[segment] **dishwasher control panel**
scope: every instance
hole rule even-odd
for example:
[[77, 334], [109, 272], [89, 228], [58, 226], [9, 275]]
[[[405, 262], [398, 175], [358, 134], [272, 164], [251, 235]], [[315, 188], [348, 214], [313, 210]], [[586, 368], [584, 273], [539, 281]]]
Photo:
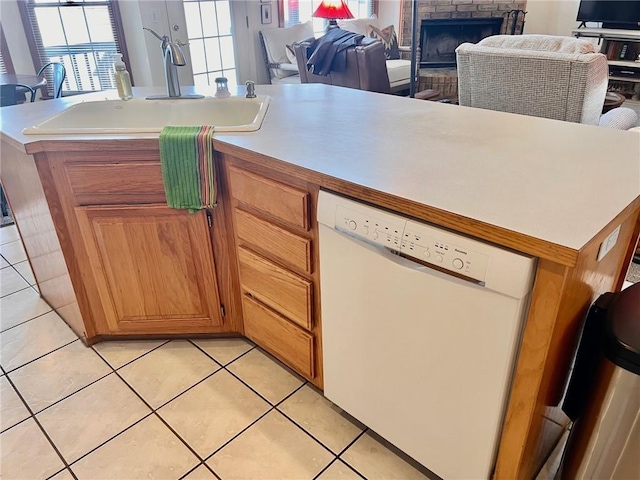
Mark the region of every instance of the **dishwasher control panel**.
[[383, 246], [406, 256], [473, 279], [484, 283], [490, 257], [469, 248], [465, 243], [474, 242], [458, 235], [451, 234], [443, 230], [368, 206], [358, 204], [357, 209], [336, 205], [335, 228], [352, 236], [374, 244]]

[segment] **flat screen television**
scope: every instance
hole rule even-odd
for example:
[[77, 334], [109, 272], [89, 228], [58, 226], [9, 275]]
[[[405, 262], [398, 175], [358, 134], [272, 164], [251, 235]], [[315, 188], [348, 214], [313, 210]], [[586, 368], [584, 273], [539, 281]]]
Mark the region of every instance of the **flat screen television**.
[[640, 0], [581, 0], [577, 16], [577, 21], [584, 22], [602, 22], [604, 27], [637, 29], [640, 22]]

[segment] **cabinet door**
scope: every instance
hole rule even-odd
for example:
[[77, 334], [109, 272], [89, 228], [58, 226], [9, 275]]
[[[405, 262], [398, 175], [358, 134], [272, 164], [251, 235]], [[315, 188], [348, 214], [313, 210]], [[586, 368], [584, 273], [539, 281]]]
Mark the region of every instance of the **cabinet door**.
[[131, 207], [76, 207], [76, 213], [89, 259], [93, 276], [98, 288], [110, 331], [114, 333], [204, 333], [217, 330], [211, 327], [222, 326], [219, 298], [207, 221], [205, 212], [190, 213], [161, 206]]

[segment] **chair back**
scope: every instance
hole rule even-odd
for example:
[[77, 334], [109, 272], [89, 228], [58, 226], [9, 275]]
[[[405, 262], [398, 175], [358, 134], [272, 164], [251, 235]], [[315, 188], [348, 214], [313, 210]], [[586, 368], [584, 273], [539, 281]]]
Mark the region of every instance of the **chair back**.
[[465, 43], [456, 48], [459, 98], [460, 105], [595, 125], [599, 124], [608, 84], [608, 69], [606, 56], [595, 52], [593, 45], [588, 41], [567, 37], [540, 35], [523, 35], [519, 36], [500, 35], [485, 38], [477, 44]]
[[383, 44], [378, 40], [364, 37], [356, 48], [348, 48], [346, 58], [346, 69], [342, 71], [332, 71], [326, 76], [317, 75], [308, 71], [307, 63], [311, 54], [311, 48], [312, 42], [306, 41], [295, 44], [294, 49], [300, 73], [301, 83], [321, 83], [381, 93], [390, 93], [391, 89], [387, 70]]
[[37, 75], [40, 76], [45, 75], [50, 86], [51, 84], [50, 96], [53, 98], [58, 98], [62, 96], [62, 88], [66, 75], [66, 70], [63, 64], [58, 62], [50, 62], [42, 66]]
[[15, 105], [21, 102], [25, 97], [26, 92], [31, 94], [30, 101], [34, 103], [36, 91], [31, 87], [24, 84], [4, 84], [0, 86], [0, 107]]
[[298, 70], [295, 60], [290, 58], [290, 47], [295, 43], [306, 39], [313, 38], [313, 26], [311, 21], [284, 28], [278, 28], [266, 29], [259, 32], [259, 38], [264, 59], [268, 78], [271, 83], [299, 83]]

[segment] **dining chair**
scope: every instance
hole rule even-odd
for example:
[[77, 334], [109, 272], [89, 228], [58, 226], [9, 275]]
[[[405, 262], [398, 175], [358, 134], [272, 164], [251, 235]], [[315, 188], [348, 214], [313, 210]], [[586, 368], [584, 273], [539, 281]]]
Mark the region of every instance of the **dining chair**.
[[4, 84], [0, 86], [0, 107], [15, 105], [23, 98], [25, 93], [30, 93], [31, 95], [30, 102], [34, 102], [36, 93], [32, 87], [24, 84]]
[[52, 98], [60, 98], [62, 95], [62, 88], [64, 81], [66, 77], [66, 70], [63, 64], [58, 62], [49, 62], [40, 68], [37, 74], [38, 76], [42, 76], [49, 67], [51, 68], [51, 72], [47, 75], [47, 79], [51, 78], [52, 92]]

